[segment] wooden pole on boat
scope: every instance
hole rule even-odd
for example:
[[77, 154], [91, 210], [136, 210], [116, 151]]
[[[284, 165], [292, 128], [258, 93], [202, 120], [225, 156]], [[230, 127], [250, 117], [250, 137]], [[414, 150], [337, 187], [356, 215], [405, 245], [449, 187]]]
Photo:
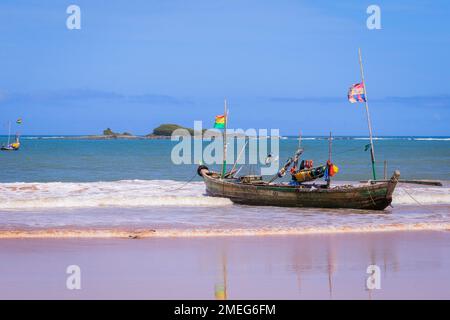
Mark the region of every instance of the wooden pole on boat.
[[376, 180], [375, 159], [374, 148], [372, 136], [372, 129], [370, 116], [368, 104], [368, 100], [366, 86], [364, 78], [363, 64], [362, 61], [361, 50], [362, 49], [358, 48], [361, 77], [362, 80], [365, 100], [365, 105], [368, 124], [369, 134], [371, 149], [370, 148], [371, 154], [372, 170], [373, 176], [373, 180]]
[[332, 134], [330, 130], [329, 137], [329, 152], [328, 156], [329, 155], [328, 159], [331, 163], [331, 152], [332, 140], [331, 142], [332, 138]]
[[301, 147], [302, 140], [302, 136], [301, 129], [299, 131], [299, 138], [298, 149], [302, 148]]
[[248, 144], [248, 140], [247, 140], [244, 145], [237, 157], [235, 162], [230, 172], [231, 173], [232, 173], [241, 157], [244, 151], [247, 144]]
[[8, 124], [8, 139], [7, 146], [11, 145], [10, 144], [10, 140], [11, 126], [11, 121], [9, 121]]
[[222, 180], [225, 176], [226, 170], [226, 163], [227, 143], [227, 128], [228, 116], [227, 105], [227, 101], [225, 98], [224, 103], [224, 129], [223, 148], [223, 157], [222, 176]]
[[327, 188], [329, 188], [331, 184], [331, 178], [330, 173], [329, 175], [331, 165], [328, 164], [331, 164], [332, 142], [332, 134], [330, 130], [329, 139], [329, 150], [327, 167], [328, 172], [327, 183]]
[[297, 172], [299, 169], [298, 163], [299, 159], [299, 154], [297, 157], [297, 151], [298, 153], [301, 148], [301, 144], [302, 140], [301, 128], [299, 131], [298, 146], [298, 148], [296, 153], [294, 157], [295, 162], [294, 160], [293, 169], [294, 167]]
[[387, 162], [388, 161], [384, 160], [384, 180], [388, 179], [387, 178]]

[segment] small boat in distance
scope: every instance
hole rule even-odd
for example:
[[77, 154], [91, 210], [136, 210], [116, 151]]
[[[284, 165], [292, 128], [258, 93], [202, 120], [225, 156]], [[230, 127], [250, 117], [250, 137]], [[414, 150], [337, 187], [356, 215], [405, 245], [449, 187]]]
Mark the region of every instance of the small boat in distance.
[[7, 145], [3, 145], [0, 149], [3, 151], [15, 151], [19, 150], [20, 146], [20, 139], [18, 135], [16, 135], [15, 142], [11, 143], [9, 143], [9, 140]]
[[[11, 143], [10, 144], [11, 130], [11, 122], [9, 122], [8, 125], [8, 140], [6, 145], [2, 145], [2, 146], [0, 149], [0, 150], [5, 151], [15, 151], [19, 150], [20, 146], [20, 141], [19, 134], [16, 133], [15, 142]], [[22, 124], [22, 119], [20, 118], [15, 122], [18, 124]]]

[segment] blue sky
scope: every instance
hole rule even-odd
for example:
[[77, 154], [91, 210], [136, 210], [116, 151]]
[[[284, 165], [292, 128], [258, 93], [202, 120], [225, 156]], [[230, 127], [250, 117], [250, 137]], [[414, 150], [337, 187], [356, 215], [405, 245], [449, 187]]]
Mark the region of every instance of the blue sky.
[[[346, 99], [347, 87], [360, 80], [357, 49], [362, 48], [368, 94], [375, 135], [449, 135], [450, 109], [450, 1], [328, 1], [194, 0], [124, 1], [76, 0], [68, 1], [42, 0], [38, 1], [1, 0], [0, 8], [0, 131], [6, 131], [6, 122], [22, 116], [24, 123], [20, 129], [23, 134], [74, 134], [99, 133], [106, 127], [145, 135], [161, 123], [177, 123], [191, 127], [194, 120], [203, 120], [206, 125], [212, 125], [214, 115], [223, 112], [223, 97], [228, 98], [230, 110], [230, 126], [236, 128], [279, 128], [284, 135], [296, 134], [300, 128], [305, 135], [326, 135], [330, 130], [337, 135], [367, 135], [367, 128], [363, 104], [349, 104]], [[81, 7], [81, 30], [67, 30], [66, 25], [66, 9], [72, 3]], [[372, 3], [381, 7], [381, 30], [369, 30], [366, 26], [366, 9]]]

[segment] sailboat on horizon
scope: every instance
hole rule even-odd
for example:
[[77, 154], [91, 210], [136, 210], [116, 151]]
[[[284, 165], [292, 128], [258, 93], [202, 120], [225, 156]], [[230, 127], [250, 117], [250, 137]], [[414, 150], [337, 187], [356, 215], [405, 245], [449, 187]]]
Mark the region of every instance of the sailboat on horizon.
[[[8, 140], [6, 145], [2, 145], [2, 146], [0, 149], [0, 150], [5, 151], [15, 151], [19, 150], [20, 146], [20, 137], [18, 133], [16, 133], [15, 140], [12, 144], [11, 141], [11, 121], [9, 121], [8, 124]], [[17, 125], [18, 124], [22, 124], [22, 119], [20, 118], [16, 120]]]

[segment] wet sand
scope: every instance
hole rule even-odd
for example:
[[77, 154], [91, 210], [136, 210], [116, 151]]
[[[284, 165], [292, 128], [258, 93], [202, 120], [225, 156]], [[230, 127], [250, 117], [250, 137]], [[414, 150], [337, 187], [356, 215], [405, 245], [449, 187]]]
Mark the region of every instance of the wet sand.
[[[194, 299], [215, 299], [215, 290], [225, 284], [227, 298], [232, 299], [450, 299], [450, 231], [406, 231], [402, 232], [389, 232], [252, 237], [212, 237], [121, 239], [0, 239], [0, 299]], [[81, 269], [81, 290], [67, 290], [66, 285], [66, 268], [70, 265], [78, 265]], [[379, 265], [381, 273], [380, 279], [381, 289], [367, 290], [366, 285], [368, 265]]]

